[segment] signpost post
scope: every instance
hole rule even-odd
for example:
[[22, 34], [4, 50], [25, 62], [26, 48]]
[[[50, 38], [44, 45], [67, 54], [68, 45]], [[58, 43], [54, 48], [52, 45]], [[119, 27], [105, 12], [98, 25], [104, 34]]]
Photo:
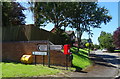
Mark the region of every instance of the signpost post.
[[44, 65], [44, 54], [43, 56], [43, 67]]
[[36, 54], [35, 56], [35, 66], [36, 64]]
[[50, 67], [50, 54], [49, 50], [50, 50], [49, 40], [48, 39], [47, 47], [48, 59], [48, 67]]
[[47, 52], [40, 52], [36, 51], [31, 53], [34, 55], [35, 55], [35, 66], [36, 64], [36, 55], [43, 55], [43, 66], [44, 64], [44, 56], [47, 55]]
[[[50, 50], [61, 50], [63, 48], [62, 45], [50, 45], [50, 41], [48, 39], [47, 44], [48, 45], [38, 45], [38, 50], [39, 48], [40, 52], [33, 52], [33, 55], [43, 55], [43, 66], [44, 64], [44, 55], [48, 55], [48, 67], [50, 67]], [[42, 52], [41, 53], [41, 51], [42, 51]], [[36, 59], [36, 56], [35, 57]], [[35, 62], [36, 62], [36, 61], [35, 60]]]

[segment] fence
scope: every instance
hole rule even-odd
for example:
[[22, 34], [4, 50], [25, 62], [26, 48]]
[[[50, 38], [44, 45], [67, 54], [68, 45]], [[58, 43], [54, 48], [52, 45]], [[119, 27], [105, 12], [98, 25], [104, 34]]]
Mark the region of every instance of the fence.
[[36, 41], [41, 40], [48, 40], [48, 39], [55, 44], [64, 44], [64, 40], [65, 41], [63, 37], [61, 37], [58, 35], [54, 34], [50, 32], [39, 28], [32, 25], [25, 25], [23, 26], [19, 26], [7, 27], [3, 27], [2, 30], [2, 41], [33, 41], [38, 40]]

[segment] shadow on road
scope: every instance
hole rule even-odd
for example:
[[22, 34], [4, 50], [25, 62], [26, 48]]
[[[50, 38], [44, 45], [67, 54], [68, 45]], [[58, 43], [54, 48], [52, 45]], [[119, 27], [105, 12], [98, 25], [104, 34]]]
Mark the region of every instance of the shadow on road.
[[106, 63], [110, 63], [116, 65], [120, 65], [120, 58], [116, 57], [118, 56], [105, 55], [97, 55], [95, 56], [102, 57], [104, 59], [106, 59]]
[[97, 55], [95, 56], [106, 58], [118, 58], [116, 56], [106, 55]]
[[118, 67], [114, 66], [104, 63], [94, 63], [102, 66], [111, 67], [116, 68]]
[[[117, 58], [116, 56], [111, 56], [111, 55], [96, 55], [96, 54], [91, 54], [91, 57], [90, 58], [95, 64], [97, 64], [97, 65], [106, 66], [106, 67], [113, 67], [113, 68], [118, 68], [116, 66], [111, 65], [111, 64], [116, 64], [116, 65], [119, 65], [120, 64], [120, 59], [116, 59]], [[104, 60], [103, 58], [108, 58], [108, 59], [110, 58], [110, 60], [108, 60], [108, 61]], [[108, 63], [111, 63], [111, 64]], [[102, 57], [104, 57], [102, 58]], [[110, 61], [108, 62], [108, 61]]]

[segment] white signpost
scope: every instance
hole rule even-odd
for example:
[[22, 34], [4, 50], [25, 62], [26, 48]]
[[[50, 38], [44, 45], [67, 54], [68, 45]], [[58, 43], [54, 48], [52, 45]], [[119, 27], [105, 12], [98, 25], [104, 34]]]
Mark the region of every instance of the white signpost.
[[47, 55], [47, 52], [40, 52], [36, 51], [31, 53], [34, 55]]
[[61, 50], [63, 48], [62, 45], [50, 45], [50, 50]]
[[38, 48], [40, 51], [47, 51], [48, 49], [47, 50], [47, 45], [39, 45]]
[[[62, 45], [50, 45], [50, 50], [61, 50], [63, 48]], [[38, 49], [41, 51], [47, 51], [47, 45], [39, 45]]]
[[38, 45], [38, 50], [39, 48], [40, 52], [36, 51], [37, 52], [32, 52], [33, 55], [35, 55], [35, 64], [36, 62], [36, 55], [43, 55], [43, 66], [44, 64], [44, 56], [47, 55], [48, 55], [48, 67], [50, 67], [50, 54], [49, 50], [62, 50], [63, 46], [61, 45], [49, 45], [49, 43], [48, 41], [47, 45]]

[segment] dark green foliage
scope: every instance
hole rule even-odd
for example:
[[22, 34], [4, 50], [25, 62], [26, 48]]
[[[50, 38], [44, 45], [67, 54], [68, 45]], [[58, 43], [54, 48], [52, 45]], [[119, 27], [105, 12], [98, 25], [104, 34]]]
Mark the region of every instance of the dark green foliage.
[[81, 37], [84, 31], [89, 32], [90, 30], [89, 28], [91, 27], [96, 28], [100, 28], [100, 25], [103, 23], [107, 24], [112, 18], [112, 17], [108, 15], [108, 10], [104, 7], [99, 7], [97, 3], [95, 2], [68, 2], [70, 3], [64, 2], [43, 2], [41, 3], [35, 3], [34, 11], [35, 19], [35, 24], [39, 26], [43, 25], [47, 23], [48, 23], [52, 22], [51, 23], [55, 24], [56, 29], [57, 28], [60, 28], [60, 30], [63, 25], [65, 31], [66, 27], [68, 27], [75, 28], [77, 33], [78, 45], [80, 48], [81, 38]]
[[17, 2], [3, 2], [2, 5], [2, 26], [6, 27], [4, 26], [10, 26], [23, 25], [25, 24], [25, 18], [26, 18], [22, 11], [26, 9]]
[[60, 40], [62, 45], [68, 44], [71, 44], [72, 45], [71, 37], [65, 32], [64, 31], [64, 30], [57, 28], [56, 27], [56, 32], [55, 30], [54, 35], [59, 37], [59, 39], [60, 37], [59, 42]]
[[100, 49], [100, 46], [96, 44], [94, 46], [95, 49]]
[[114, 48], [113, 41], [113, 37], [111, 33], [107, 33], [102, 31], [99, 37], [98, 38], [99, 43], [101, 48], [107, 48], [109, 52], [110, 51], [113, 52]]

